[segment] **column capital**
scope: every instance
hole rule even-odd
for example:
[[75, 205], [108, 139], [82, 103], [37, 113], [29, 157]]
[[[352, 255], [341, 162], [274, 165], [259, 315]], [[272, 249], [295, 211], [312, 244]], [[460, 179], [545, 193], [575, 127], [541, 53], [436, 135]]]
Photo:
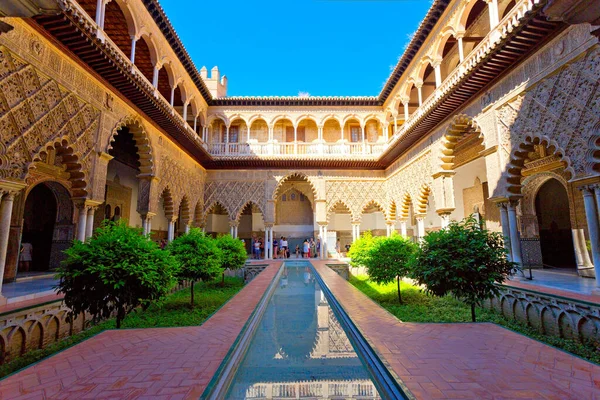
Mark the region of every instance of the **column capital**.
[[113, 156], [108, 153], [107, 153], [103, 151], [99, 151], [98, 154], [99, 159], [107, 163], [114, 158]]
[[448, 208], [444, 209], [440, 209], [436, 210], [436, 213], [441, 217], [448, 216], [456, 209], [454, 208]]
[[266, 223], [264, 224], [266, 229], [269, 228], [267, 229], [273, 228], [274, 224], [270, 223]]
[[152, 219], [155, 215], [156, 217], [156, 213], [150, 212], [145, 212], [147, 213], [142, 213], [140, 214], [143, 220], [144, 219]]
[[416, 214], [414, 215], [417, 220], [424, 220], [426, 216], [426, 214]]
[[578, 189], [583, 192], [584, 196], [586, 193], [587, 192], [591, 194], [591, 193], [597, 190], [600, 190], [600, 184], [596, 183], [592, 183], [594, 184], [590, 184], [579, 186]]
[[455, 171], [446, 170], [442, 170], [437, 172], [432, 175], [432, 179], [435, 179], [440, 177], [444, 177], [449, 178], [453, 177], [456, 173]]
[[229, 226], [232, 227], [238, 227], [239, 225], [239, 221], [235, 220], [230, 220], [229, 222]]
[[173, 215], [169, 220], [168, 218], [169, 222], [173, 222], [173, 223], [177, 221], [179, 217], [178, 215]]
[[17, 194], [18, 192], [27, 187], [27, 183], [23, 182], [12, 181], [0, 179], [0, 193], [5, 194], [11, 194], [11, 192], [13, 196]]

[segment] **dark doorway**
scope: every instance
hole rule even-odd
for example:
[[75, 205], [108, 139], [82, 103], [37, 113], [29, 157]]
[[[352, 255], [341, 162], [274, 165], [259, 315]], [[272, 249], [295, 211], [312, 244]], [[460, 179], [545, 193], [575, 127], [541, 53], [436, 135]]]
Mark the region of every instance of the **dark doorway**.
[[569, 205], [567, 193], [563, 185], [557, 179], [550, 179], [541, 186], [536, 196], [535, 203], [536, 213], [539, 229], [543, 263], [548, 266], [559, 268], [576, 268], [570, 218]]
[[32, 271], [47, 271], [49, 268], [54, 228], [57, 217], [57, 203], [55, 195], [49, 187], [42, 183], [34, 187], [28, 195], [25, 204], [22, 243], [30, 243], [32, 246], [32, 259], [30, 269]]

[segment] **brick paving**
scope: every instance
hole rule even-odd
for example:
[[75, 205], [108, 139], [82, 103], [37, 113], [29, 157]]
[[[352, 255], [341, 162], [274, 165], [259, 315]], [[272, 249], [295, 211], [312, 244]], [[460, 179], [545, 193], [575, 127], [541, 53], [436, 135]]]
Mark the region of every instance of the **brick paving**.
[[421, 323], [403, 323], [367, 297], [326, 266], [324, 261], [312, 261], [315, 267], [337, 299], [366, 338], [417, 399], [554, 399], [567, 400], [600, 399], [600, 366], [591, 363], [496, 325], [488, 323], [437, 324]]
[[281, 262], [270, 262], [268, 267], [205, 323], [196, 327], [116, 330], [106, 331], [56, 355], [0, 381], [0, 399], [137, 399], [196, 399], [201, 395], [276, 273]]

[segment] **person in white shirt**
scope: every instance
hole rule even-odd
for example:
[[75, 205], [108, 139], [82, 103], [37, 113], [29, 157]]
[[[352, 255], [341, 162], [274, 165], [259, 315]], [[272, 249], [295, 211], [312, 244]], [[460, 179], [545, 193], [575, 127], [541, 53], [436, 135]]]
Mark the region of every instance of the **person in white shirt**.
[[288, 258], [288, 242], [286, 237], [281, 237], [280, 245], [283, 252], [283, 258]]

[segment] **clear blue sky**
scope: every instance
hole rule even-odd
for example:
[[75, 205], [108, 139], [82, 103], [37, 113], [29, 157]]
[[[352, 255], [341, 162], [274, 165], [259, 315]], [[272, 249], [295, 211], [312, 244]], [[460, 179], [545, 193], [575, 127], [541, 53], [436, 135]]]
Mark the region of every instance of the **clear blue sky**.
[[378, 95], [409, 40], [409, 36], [416, 30], [431, 4], [431, 0], [245, 0], [159, 0], [162, 5], [198, 69], [205, 65], [209, 70], [216, 65], [228, 78], [228, 96], [296, 96], [301, 91], [314, 96]]

